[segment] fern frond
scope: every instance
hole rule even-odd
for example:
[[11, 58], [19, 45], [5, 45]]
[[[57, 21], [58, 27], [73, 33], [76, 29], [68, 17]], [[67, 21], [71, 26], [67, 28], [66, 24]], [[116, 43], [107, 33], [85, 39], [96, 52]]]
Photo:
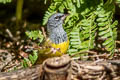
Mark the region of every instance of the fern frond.
[[[59, 12], [64, 13], [65, 11], [63, 10], [67, 10], [70, 15], [66, 18], [64, 25], [63, 25], [66, 32], [67, 32], [70, 42], [70, 46], [68, 52], [69, 54], [78, 53], [82, 51], [87, 51], [91, 49], [94, 49], [95, 45], [96, 45], [95, 40], [96, 40], [95, 38], [99, 37], [107, 41], [105, 41], [101, 44], [104, 46], [105, 46], [106, 50], [111, 52], [111, 54], [113, 54], [116, 46], [115, 42], [117, 34], [116, 28], [117, 22], [116, 20], [114, 23], [113, 19], [113, 15], [115, 11], [114, 0], [106, 0], [106, 2], [103, 0], [68, 0], [51, 0], [53, 1], [49, 8], [44, 17], [43, 22], [44, 26], [46, 24], [49, 17], [55, 12]], [[97, 37], [96, 36], [97, 34]]]
[[[59, 10], [62, 12], [64, 9], [65, 8], [63, 4], [64, 1], [60, 0], [53, 0], [53, 4], [52, 2], [50, 6], [48, 9], [49, 10], [45, 12], [47, 13], [44, 15], [43, 21], [43, 25], [45, 25], [47, 23], [48, 19], [51, 15], [55, 13]], [[54, 2], [55, 2], [55, 3], [54, 4]]]
[[[49, 8], [48, 7], [48, 12], [47, 10], [43, 19], [43, 24], [44, 26], [47, 22], [49, 17], [53, 14], [57, 12], [65, 13], [64, 12], [64, 10], [67, 9], [68, 11], [68, 13], [73, 14], [74, 14], [78, 13], [79, 15], [79, 13], [83, 15], [90, 13], [91, 11], [92, 10], [96, 8], [96, 4], [97, 6], [102, 0], [97, 1], [95, 0], [91, 1], [79, 0], [53, 0]], [[94, 1], [94, 6], [93, 4]]]
[[79, 31], [81, 31], [77, 28], [74, 28], [72, 32], [70, 34], [70, 49], [68, 50], [69, 54], [73, 54], [77, 52], [78, 52], [78, 47], [81, 43]]
[[71, 41], [70, 46], [70, 47], [69, 51], [70, 49], [69, 53], [70, 52], [72, 48], [73, 51], [73, 48], [77, 50], [76, 51], [80, 52], [83, 51], [89, 50], [93, 48], [94, 48], [95, 34], [95, 33], [97, 29], [96, 25], [94, 21], [95, 21], [95, 17], [97, 16], [93, 15], [89, 17], [89, 18], [81, 20], [76, 26], [78, 26], [74, 28], [70, 34], [70, 43]]
[[[81, 37], [83, 41], [82, 41], [82, 43], [80, 47], [82, 47], [83, 46], [83, 48], [87, 48], [89, 51], [90, 49], [94, 48], [95, 35], [96, 36], [95, 33], [97, 29], [96, 23], [94, 22], [95, 21], [96, 15], [95, 15], [94, 14], [90, 16], [89, 18], [81, 21], [81, 27], [82, 27], [81, 33], [83, 36], [81, 36]], [[86, 23], [86, 24], [85, 24]], [[84, 45], [84, 46], [83, 45]]]
[[[116, 29], [117, 21], [113, 22], [112, 17], [113, 19], [113, 14], [114, 12], [112, 10], [113, 9], [115, 8], [111, 7], [108, 9], [106, 10], [105, 11], [106, 8], [101, 7], [103, 8], [99, 9], [98, 13], [98, 17], [96, 21], [97, 21], [99, 29], [99, 33], [98, 34], [101, 39], [105, 40], [103, 43], [103, 47], [104, 45], [107, 51], [110, 51], [111, 54], [109, 55], [113, 55], [116, 47], [116, 43], [115, 42], [117, 35], [117, 30], [116, 32], [117, 27]], [[113, 5], [108, 5], [111, 6], [115, 6]], [[110, 11], [109, 9], [111, 8], [111, 9]]]

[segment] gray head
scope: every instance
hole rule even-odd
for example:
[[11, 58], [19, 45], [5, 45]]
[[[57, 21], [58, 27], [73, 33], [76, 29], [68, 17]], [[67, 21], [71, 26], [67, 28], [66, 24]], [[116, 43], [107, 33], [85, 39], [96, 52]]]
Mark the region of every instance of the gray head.
[[63, 22], [66, 16], [65, 14], [59, 13], [55, 13], [57, 14], [53, 14], [48, 20], [47, 26], [47, 30], [49, 37], [52, 42], [57, 44], [62, 42], [67, 41], [67, 35], [65, 31], [64, 30], [62, 24], [63, 26]]
[[47, 27], [47, 29], [52, 29], [56, 28], [60, 26], [63, 27], [60, 25], [63, 25], [63, 22], [66, 16], [65, 14], [61, 13], [55, 13], [57, 14], [53, 14], [48, 20]]

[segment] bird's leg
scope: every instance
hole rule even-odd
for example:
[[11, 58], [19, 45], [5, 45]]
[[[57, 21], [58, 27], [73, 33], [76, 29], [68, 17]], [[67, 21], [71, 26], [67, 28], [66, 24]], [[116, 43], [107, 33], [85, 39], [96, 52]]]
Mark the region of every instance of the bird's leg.
[[53, 48], [52, 46], [51, 51], [54, 55], [57, 51], [61, 53], [60, 48]]
[[54, 55], [56, 53], [57, 49], [55, 48], [51, 48], [51, 51]]
[[55, 54], [57, 52], [61, 53], [60, 48], [55, 48], [51, 47], [49, 52], [45, 54]]

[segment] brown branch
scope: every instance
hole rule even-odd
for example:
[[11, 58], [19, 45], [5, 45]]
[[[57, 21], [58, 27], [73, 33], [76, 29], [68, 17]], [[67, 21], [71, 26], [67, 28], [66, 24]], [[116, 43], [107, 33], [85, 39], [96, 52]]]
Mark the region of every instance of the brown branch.
[[14, 79], [19, 80], [23, 79], [26, 80], [43, 80], [44, 77], [44, 80], [120, 80], [120, 60], [115, 60], [99, 61], [83, 61], [77, 60], [73, 60], [68, 56], [66, 55], [61, 57], [56, 57], [45, 60], [44, 65], [43, 63], [43, 67], [42, 65], [38, 65], [34, 67], [31, 68], [23, 69], [11, 72], [5, 73], [0, 73], [0, 80], [9, 80], [7, 79], [12, 80]]
[[22, 79], [27, 80], [40, 80], [41, 75], [42, 71], [42, 66], [41, 65], [37, 65], [37, 66], [31, 68], [23, 69], [11, 72], [4, 73], [0, 73], [0, 80], [24, 80]]

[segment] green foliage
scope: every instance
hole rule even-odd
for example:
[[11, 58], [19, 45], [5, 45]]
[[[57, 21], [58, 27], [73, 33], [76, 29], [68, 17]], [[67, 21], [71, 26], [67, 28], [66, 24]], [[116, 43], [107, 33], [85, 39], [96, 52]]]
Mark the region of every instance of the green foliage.
[[79, 23], [79, 25], [78, 23], [74, 29], [73, 27], [72, 33], [71, 31], [69, 38], [70, 36], [70, 49], [67, 51], [71, 54], [75, 52], [75, 54], [76, 52], [74, 50], [73, 52], [73, 49], [78, 51], [77, 52], [84, 51], [89, 50], [94, 48], [95, 34], [95, 33], [97, 29], [96, 25], [95, 20], [96, 15], [94, 14], [89, 17], [85, 19], [82, 19]]
[[39, 43], [41, 43], [42, 42], [44, 38], [41, 31], [37, 30], [33, 31], [27, 31], [26, 34], [30, 39], [35, 40], [39, 39]]
[[24, 68], [26, 68], [26, 67], [34, 65], [38, 58], [38, 54], [36, 49], [35, 51], [34, 49], [33, 54], [32, 56], [31, 54], [27, 57], [29, 58], [24, 58], [23, 62], [21, 63]]
[[[38, 54], [37, 50], [33, 50], [33, 55], [29, 54], [28, 58], [24, 58], [23, 62], [21, 63], [24, 68], [29, 67], [27, 66], [31, 66], [35, 64], [38, 58]], [[41, 31], [40, 30], [37, 30], [33, 31], [27, 31], [26, 34], [30, 39], [35, 40], [39, 39], [39, 41], [38, 45], [42, 42], [44, 38]]]
[[[115, 11], [115, 7], [114, 0], [107, 0], [104, 2], [105, 0], [52, 0], [52, 2], [50, 6], [46, 12], [46, 13], [43, 20], [43, 24], [44, 26], [47, 22], [49, 17], [53, 14], [57, 12], [65, 13], [67, 9], [67, 11], [70, 15], [66, 18], [64, 26], [64, 28], [68, 34], [68, 35], [70, 42], [70, 46], [68, 52], [71, 55], [76, 53], [85, 52], [83, 51], [88, 51], [97, 47], [99, 47], [95, 44], [100, 44], [104, 46], [107, 51], [110, 51], [110, 55], [113, 55], [116, 47], [116, 43], [115, 42], [117, 35], [117, 30], [116, 32], [117, 27], [116, 26], [118, 22], [117, 21], [113, 21], [113, 16]], [[103, 42], [104, 43], [100, 43], [99, 40], [100, 38]]]
[[3, 3], [4, 4], [12, 2], [12, 0], [0, 0], [0, 3]]
[[116, 0], [116, 3], [120, 9], [120, 0]]
[[[102, 43], [103, 47], [104, 45], [105, 47], [108, 51], [110, 51], [111, 54], [110, 55], [112, 56], [115, 50], [116, 46], [116, 45], [115, 41], [117, 36], [117, 32], [116, 29], [117, 31], [116, 25], [119, 23], [116, 21], [113, 22], [113, 13], [115, 8], [114, 8], [113, 4], [109, 4], [109, 5], [105, 5], [104, 8], [98, 8], [96, 13], [98, 16], [96, 21], [99, 29], [98, 30], [99, 33], [98, 34], [101, 39], [106, 40]], [[109, 8], [107, 7], [109, 6]], [[106, 9], [108, 10], [105, 10]]]

